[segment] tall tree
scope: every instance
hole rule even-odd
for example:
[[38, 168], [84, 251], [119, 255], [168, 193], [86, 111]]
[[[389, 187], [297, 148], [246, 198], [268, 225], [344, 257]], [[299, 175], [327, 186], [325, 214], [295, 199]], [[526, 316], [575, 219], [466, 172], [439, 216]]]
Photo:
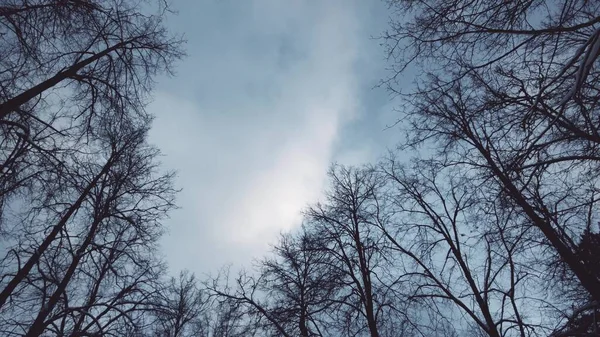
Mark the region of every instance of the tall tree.
[[546, 242], [569, 267], [580, 283], [596, 301], [600, 299], [600, 279], [591, 274], [579, 257], [576, 247], [577, 238], [588, 225], [588, 213], [597, 214], [597, 203], [598, 137], [598, 75], [600, 5], [595, 2], [574, 0], [560, 2], [544, 1], [510, 1], [501, 3], [463, 0], [445, 1], [430, 0], [414, 1], [394, 0], [389, 3], [405, 16], [394, 21], [390, 30], [385, 36], [397, 70], [388, 83], [396, 92], [400, 72], [415, 59], [427, 75], [420, 79], [418, 90], [409, 96], [405, 111], [409, 136], [408, 145], [424, 144], [439, 150], [435, 155], [445, 166], [461, 166], [470, 177], [492, 185], [486, 187], [491, 195], [497, 195], [499, 204], [510, 207], [516, 206], [529, 220], [522, 225], [534, 227], [544, 237]]
[[274, 246], [273, 257], [263, 260], [259, 267], [265, 281], [263, 287], [265, 296], [273, 300], [274, 305], [271, 309], [272, 313], [290, 335], [303, 337], [322, 336], [328, 331], [327, 312], [334, 304], [333, 300], [338, 289], [337, 283], [339, 275], [331, 265], [332, 260], [327, 251], [323, 250], [323, 243], [318, 233], [311, 232], [304, 226], [298, 233], [281, 235], [278, 244]]
[[384, 331], [389, 331], [395, 336], [403, 335], [403, 313], [399, 306], [389, 301], [386, 289], [395, 285], [383, 282], [383, 277], [391, 270], [386, 268], [386, 263], [384, 237], [373, 224], [379, 222], [381, 203], [379, 191], [383, 186], [383, 181], [379, 179], [373, 170], [368, 169], [334, 166], [329, 173], [331, 186], [325, 203], [318, 204], [308, 209], [307, 218], [324, 243], [322, 249], [331, 255], [336, 272], [341, 275], [339, 282], [340, 290], [335, 299], [338, 304], [335, 312], [337, 321], [341, 323], [342, 334], [353, 335], [366, 330], [371, 337], [385, 337]]
[[57, 151], [64, 151], [73, 147], [80, 148], [102, 130], [104, 122], [116, 119], [149, 119], [144, 109], [156, 74], [165, 72], [170, 73], [172, 62], [181, 56], [181, 40], [169, 35], [162, 23], [167, 9], [159, 1], [156, 15], [143, 14], [137, 1], [120, 0], [100, 1], [56, 1], [10, 1], [3, 4], [0, 13], [0, 24], [6, 29], [0, 37], [0, 47], [6, 53], [0, 62], [0, 128], [2, 143], [0, 150], [0, 201], [7, 205], [9, 196], [34, 183], [40, 171], [45, 170], [35, 165], [40, 157], [55, 155]]
[[160, 173], [156, 158], [158, 151], [146, 144], [146, 136], [152, 117], [144, 110], [156, 75], [171, 72], [173, 62], [182, 55], [182, 40], [167, 31], [162, 21], [169, 11], [165, 1], [105, 0], [7, 0], [0, 4], [0, 182], [0, 246], [5, 254], [0, 265], [0, 317], [3, 335], [38, 336], [44, 334], [79, 337], [92, 335], [123, 336], [145, 331], [148, 319], [155, 310], [157, 294], [166, 290], [160, 285], [164, 268], [156, 255], [156, 243], [163, 231], [162, 220], [173, 206], [172, 173]]
[[389, 181], [388, 196], [391, 200], [388, 212], [394, 215], [378, 225], [388, 239], [391, 248], [399, 252], [406, 288], [401, 290], [408, 301], [423, 302], [423, 307], [433, 311], [463, 333], [472, 328], [492, 337], [509, 336], [533, 336], [544, 331], [549, 334], [550, 320], [529, 315], [530, 312], [545, 306], [548, 300], [543, 295], [543, 268], [534, 268], [537, 258], [534, 252], [540, 248], [530, 241], [530, 228], [521, 226], [522, 219], [514, 211], [498, 207], [483, 194], [478, 191], [478, 187], [462, 175], [429, 161], [417, 161], [414, 166], [407, 168], [392, 159], [382, 165], [383, 174]]
[[[36, 230], [37, 224], [54, 219], [45, 217], [46, 212], [32, 214], [35, 222], [24, 238], [14, 249], [17, 261], [26, 261], [23, 266], [15, 264], [16, 272], [7, 281], [2, 292], [2, 297], [16, 296], [8, 307], [21, 306], [22, 300], [33, 304], [32, 310], [37, 311], [25, 333], [29, 336], [38, 336], [57, 319], [70, 324], [60, 329], [82, 329], [94, 315], [107, 316], [116, 320], [113, 310], [119, 310], [116, 304], [139, 291], [138, 286], [139, 282], [148, 282], [157, 262], [153, 262], [154, 247], [163, 230], [161, 220], [173, 206], [172, 174], [160, 174], [155, 159], [158, 152], [145, 143], [146, 127], [130, 129], [116, 124], [113, 129], [107, 130], [106, 141], [100, 144], [99, 149], [108, 149], [85, 156], [91, 161], [78, 163], [80, 176], [75, 177], [76, 181], [92, 180], [84, 186], [84, 193], [80, 193], [76, 202], [65, 206], [61, 203], [63, 210], [58, 216], [60, 220], [46, 231]], [[108, 301], [114, 303], [100, 310], [109, 293], [115, 296]], [[97, 163], [99, 158], [103, 156], [110, 165]], [[115, 282], [114, 287], [126, 287], [116, 291], [111, 287], [110, 282]], [[91, 328], [98, 329], [102, 324], [97, 321]], [[119, 265], [123, 266], [123, 271], [114, 270]], [[73, 318], [65, 321], [65, 315]], [[118, 316], [127, 315], [125, 310]], [[104, 289], [104, 296], [98, 295]], [[75, 335], [81, 332], [73, 331]]]

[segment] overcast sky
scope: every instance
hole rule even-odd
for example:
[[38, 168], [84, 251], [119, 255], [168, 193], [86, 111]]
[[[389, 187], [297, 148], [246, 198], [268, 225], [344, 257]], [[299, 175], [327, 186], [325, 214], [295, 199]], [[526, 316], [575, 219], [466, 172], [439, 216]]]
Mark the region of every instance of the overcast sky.
[[178, 170], [177, 185], [183, 189], [178, 200], [179, 208], [168, 222], [170, 232], [163, 241], [163, 249], [173, 272], [185, 268], [200, 274], [213, 271], [224, 264], [245, 265], [264, 254], [279, 232], [294, 228], [301, 220], [300, 213], [307, 204], [318, 200], [325, 187], [327, 170], [331, 163], [357, 164], [372, 161], [394, 144], [397, 136], [393, 130], [384, 131], [386, 125], [394, 122], [393, 105], [384, 89], [373, 88], [385, 74], [385, 56], [379, 41], [372, 39], [384, 30], [388, 21], [385, 4], [378, 0], [367, 1], [335, 0], [318, 1], [268, 0], [172, 0], [173, 7], [180, 13], [168, 21], [170, 30], [186, 35], [188, 57], [178, 64], [175, 78], [160, 79], [150, 111], [157, 115], [150, 140], [163, 150], [165, 167]]

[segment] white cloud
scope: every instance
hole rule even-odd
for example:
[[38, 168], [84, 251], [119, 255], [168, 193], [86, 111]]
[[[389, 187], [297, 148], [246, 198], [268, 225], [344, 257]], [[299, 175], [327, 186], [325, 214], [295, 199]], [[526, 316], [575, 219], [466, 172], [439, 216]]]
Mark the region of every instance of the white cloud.
[[[299, 223], [301, 210], [320, 195], [324, 187], [325, 177], [341, 126], [356, 116], [357, 81], [354, 62], [360, 49], [359, 23], [352, 2], [341, 1], [285, 2], [288, 6], [283, 6], [280, 1], [255, 1], [250, 16], [241, 18], [239, 26], [227, 27], [212, 37], [207, 37], [206, 49], [199, 49], [192, 53], [180, 73], [196, 72], [196, 80], [184, 92], [162, 88], [150, 108], [158, 116], [150, 139], [165, 152], [165, 166], [179, 170], [178, 184], [185, 189], [178, 200], [183, 209], [173, 213], [171, 235], [164, 240], [165, 253], [175, 269], [188, 268], [201, 273], [229, 261], [246, 263], [250, 256], [258, 257], [279, 231], [288, 229]], [[226, 46], [227, 52], [220, 52]]]

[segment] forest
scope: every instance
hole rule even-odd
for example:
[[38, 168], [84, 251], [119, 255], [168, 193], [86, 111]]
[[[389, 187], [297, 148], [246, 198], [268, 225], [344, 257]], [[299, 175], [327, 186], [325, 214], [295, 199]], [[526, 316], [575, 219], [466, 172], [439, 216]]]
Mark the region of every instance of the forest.
[[[211, 276], [169, 270], [159, 251], [159, 241], [168, 229], [163, 222], [177, 205], [173, 172], [162, 169], [159, 150], [147, 141], [153, 117], [146, 109], [158, 76], [170, 75], [185, 52], [185, 40], [167, 30], [164, 19], [173, 12], [165, 1], [109, 0], [0, 0], [0, 336], [255, 337], [394, 337], [458, 336], [477, 337], [555, 337], [600, 336], [600, 81], [600, 2], [583, 0], [387, 0], [390, 23], [379, 38], [390, 68], [381, 84], [397, 101], [397, 125], [404, 140], [378, 161], [358, 166], [331, 165], [324, 200], [306, 206], [300, 227], [281, 234], [270, 253], [244, 269], [225, 267]], [[415, 89], [407, 92], [399, 87], [416, 68]]]

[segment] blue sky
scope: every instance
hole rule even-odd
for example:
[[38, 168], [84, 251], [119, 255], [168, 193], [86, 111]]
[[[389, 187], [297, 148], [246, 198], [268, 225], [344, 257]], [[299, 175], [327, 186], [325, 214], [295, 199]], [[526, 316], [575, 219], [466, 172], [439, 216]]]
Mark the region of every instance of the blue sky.
[[188, 56], [178, 64], [176, 77], [160, 79], [149, 110], [157, 116], [150, 140], [162, 149], [164, 166], [178, 171], [177, 185], [183, 189], [178, 200], [179, 208], [168, 222], [170, 231], [161, 245], [173, 271], [185, 268], [198, 273], [212, 272], [224, 264], [245, 265], [264, 254], [279, 232], [292, 229], [301, 222], [300, 212], [307, 204], [318, 200], [325, 188], [327, 169], [331, 163], [356, 164], [372, 161], [397, 142], [398, 132], [393, 130], [384, 131], [386, 125], [394, 122], [393, 103], [384, 89], [373, 88], [386, 75], [385, 55], [377, 40], [372, 39], [384, 30], [388, 21], [386, 7], [382, 1], [334, 0], [321, 1], [267, 0], [172, 0], [172, 7], [180, 13], [169, 18], [168, 25], [173, 32], [186, 34]]

